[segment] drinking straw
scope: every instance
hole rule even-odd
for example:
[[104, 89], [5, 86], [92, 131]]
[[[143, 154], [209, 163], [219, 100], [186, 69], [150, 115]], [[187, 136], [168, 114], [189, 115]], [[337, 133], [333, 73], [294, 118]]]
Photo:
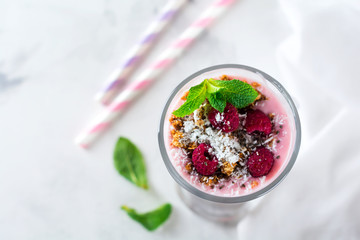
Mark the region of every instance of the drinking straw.
[[113, 72], [109, 77], [104, 86], [102, 90], [96, 94], [95, 99], [105, 105], [108, 105], [116, 95], [127, 80], [129, 78], [133, 71], [149, 51], [156, 41], [160, 34], [164, 31], [171, 21], [176, 14], [188, 0], [170, 0], [164, 7], [161, 11], [158, 17], [152, 22], [143, 35], [141, 39], [127, 54], [122, 65]]
[[160, 73], [162, 73], [172, 63], [176, 60], [185, 49], [189, 47], [192, 42], [217, 18], [236, 0], [217, 0], [204, 11], [197, 20], [196, 20], [176, 39], [174, 43], [169, 46], [145, 71], [141, 73], [137, 79], [123, 90], [113, 101], [109, 106], [105, 108], [75, 140], [75, 143], [84, 148], [88, 147], [113, 123], [116, 118], [124, 112], [125, 108], [131, 104], [136, 98], [148, 88], [150, 84], [156, 80]]

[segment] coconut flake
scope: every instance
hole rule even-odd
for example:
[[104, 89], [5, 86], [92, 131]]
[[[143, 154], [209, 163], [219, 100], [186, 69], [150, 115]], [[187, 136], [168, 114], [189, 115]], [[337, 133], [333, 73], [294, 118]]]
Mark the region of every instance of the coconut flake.
[[222, 122], [224, 118], [224, 114], [219, 112], [215, 115], [215, 120], [218, 122]]
[[[210, 144], [216, 157], [221, 161], [226, 161], [230, 163], [237, 163], [240, 159], [238, 152], [241, 148], [237, 138], [231, 136], [227, 133], [222, 133], [221, 130], [213, 129], [210, 127], [205, 128], [205, 130], [201, 128], [200, 129], [196, 128], [194, 124], [186, 123], [184, 128], [186, 128], [184, 138], [185, 141], [189, 139], [193, 142], [199, 143], [206, 143]], [[191, 126], [194, 128], [190, 129], [190, 127]]]
[[195, 127], [195, 125], [193, 121], [184, 121], [184, 131], [187, 133], [194, 129]]

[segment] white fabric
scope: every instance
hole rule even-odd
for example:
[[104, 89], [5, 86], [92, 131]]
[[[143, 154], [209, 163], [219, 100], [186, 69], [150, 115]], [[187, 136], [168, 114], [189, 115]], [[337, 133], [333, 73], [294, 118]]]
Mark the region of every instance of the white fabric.
[[277, 57], [281, 72], [281, 78], [286, 80], [286, 84], [292, 91], [299, 109], [303, 131], [302, 149], [296, 164], [285, 181], [275, 190], [263, 198], [261, 205], [255, 212], [244, 219], [238, 225], [238, 235], [240, 239], [360, 239], [360, 145], [359, 141], [360, 131], [359, 127], [360, 117], [359, 107], [360, 101], [360, 16], [359, 1], [330, 1], [326, 0], [314, 1], [290, 0], [279, 0], [281, 7], [286, 15], [293, 29], [293, 34], [280, 45], [277, 52]]

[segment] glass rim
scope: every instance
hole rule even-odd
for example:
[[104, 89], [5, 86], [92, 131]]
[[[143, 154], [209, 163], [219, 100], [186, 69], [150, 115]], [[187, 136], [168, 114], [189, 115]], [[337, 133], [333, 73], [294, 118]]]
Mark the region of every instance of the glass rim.
[[[273, 189], [285, 178], [292, 168], [295, 162], [299, 152], [301, 140], [301, 126], [299, 116], [295, 105], [291, 97], [284, 87], [279, 82], [269, 75], [260, 70], [249, 66], [237, 64], [222, 64], [205, 68], [192, 74], [177, 85], [170, 95], [164, 107], [161, 115], [158, 136], [158, 142], [162, 158], [169, 173], [179, 185], [191, 193], [203, 199], [215, 202], [224, 203], [238, 203], [250, 201], [264, 195]], [[170, 105], [170, 104], [175, 96], [181, 88], [196, 77], [207, 72], [220, 69], [225, 69], [228, 68], [235, 68], [249, 71], [256, 74], [260, 74], [269, 82], [281, 93], [288, 103], [294, 117], [296, 137], [295, 138], [294, 149], [286, 166], [283, 170], [271, 183], [259, 190], [246, 195], [233, 197], [213, 195], [202, 191], [193, 186], [184, 179], [178, 172], [173, 165], [168, 155], [165, 144], [164, 133], [164, 126], [166, 114]]]

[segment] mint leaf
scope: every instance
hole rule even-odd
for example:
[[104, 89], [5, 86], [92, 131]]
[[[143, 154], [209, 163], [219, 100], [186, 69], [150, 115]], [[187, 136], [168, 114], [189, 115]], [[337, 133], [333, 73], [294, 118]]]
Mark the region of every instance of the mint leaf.
[[209, 80], [213, 84], [218, 86], [221, 87], [221, 92], [226, 99], [226, 101], [230, 103], [236, 107], [237, 108], [242, 108], [247, 106], [253, 102], [254, 102], [257, 96], [258, 96], [258, 92], [249, 84], [239, 80], [234, 79], [234, 80], [229, 81], [215, 80]]
[[201, 84], [194, 86], [190, 88], [189, 93], [185, 102], [180, 108], [174, 111], [173, 114], [178, 117], [183, 117], [190, 114], [200, 107], [201, 104], [205, 101], [206, 97], [206, 86], [204, 80]]
[[257, 96], [258, 96], [258, 92], [249, 84], [245, 82], [236, 79], [229, 81], [209, 79], [205, 79], [202, 83], [191, 88], [190, 87], [189, 93], [185, 102], [180, 108], [174, 111], [173, 114], [178, 117], [183, 117], [190, 114], [200, 107], [201, 104], [207, 99], [212, 107], [216, 109], [221, 112], [223, 112], [226, 106], [226, 103], [229, 102], [237, 108], [241, 108], [245, 107], [254, 102]]
[[146, 228], [147, 230], [152, 231], [156, 229], [161, 225], [167, 220], [171, 213], [172, 208], [171, 204], [167, 203], [163, 205], [162, 205], [158, 208], [152, 211], [146, 213], [140, 214], [134, 209], [128, 207], [124, 205], [120, 208], [123, 210], [133, 219], [138, 222]]
[[211, 93], [210, 94], [218, 92], [223, 88], [215, 81], [217, 80], [211, 79], [205, 79], [204, 81], [206, 85], [207, 89], [207, 93]]
[[220, 91], [210, 94], [208, 94], [207, 98], [209, 101], [210, 105], [216, 109], [217, 110], [221, 112], [223, 112], [226, 106], [226, 99]]
[[146, 173], [146, 168], [144, 162], [143, 157], [140, 151], [128, 138], [120, 137], [117, 142], [113, 155], [115, 168], [119, 173], [121, 175], [131, 182], [140, 187], [145, 189], [149, 189], [148, 188]]

